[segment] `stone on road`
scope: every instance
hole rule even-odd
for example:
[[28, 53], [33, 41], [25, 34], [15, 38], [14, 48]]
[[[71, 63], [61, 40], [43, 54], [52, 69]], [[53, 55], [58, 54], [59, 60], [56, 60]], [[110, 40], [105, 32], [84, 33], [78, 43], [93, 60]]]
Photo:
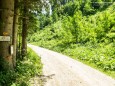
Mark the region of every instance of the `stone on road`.
[[46, 81], [45, 86], [115, 86], [115, 80], [108, 76], [98, 71], [97, 70], [90, 67], [76, 60], [72, 59], [71, 58], [56, 52], [46, 49], [32, 45], [27, 45], [31, 48], [40, 56], [43, 64], [43, 74], [46, 76], [48, 76], [47, 83]]

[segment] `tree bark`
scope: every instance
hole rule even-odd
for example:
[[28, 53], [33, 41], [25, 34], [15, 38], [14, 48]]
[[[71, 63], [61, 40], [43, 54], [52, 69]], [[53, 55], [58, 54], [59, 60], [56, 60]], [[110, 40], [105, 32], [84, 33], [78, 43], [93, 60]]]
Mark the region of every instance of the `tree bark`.
[[14, 17], [13, 21], [14, 19], [13, 24], [13, 38], [12, 42], [13, 46], [13, 65], [15, 68], [16, 64], [16, 58], [17, 54], [16, 56], [17, 52], [17, 40], [18, 26], [18, 16], [19, 18], [18, 13], [19, 13], [18, 4], [18, 0], [15, 0], [14, 5], [15, 5], [14, 8]]
[[28, 19], [28, 15], [27, 17], [28, 11], [26, 1], [26, 0], [24, 2], [23, 16], [23, 20], [22, 33], [22, 57], [26, 56], [27, 52], [27, 31], [28, 27], [27, 23]]
[[13, 29], [12, 25], [13, 27], [13, 22], [14, 8], [14, 0], [0, 0], [0, 10], [1, 8], [0, 13], [0, 36], [7, 36], [5, 35], [10, 36], [10, 41], [0, 41], [0, 55], [1, 63], [0, 61], [1, 70], [2, 68], [6, 70], [11, 69], [13, 69], [13, 64], [12, 59], [13, 59], [11, 54], [10, 53], [10, 47], [12, 43], [12, 27]]

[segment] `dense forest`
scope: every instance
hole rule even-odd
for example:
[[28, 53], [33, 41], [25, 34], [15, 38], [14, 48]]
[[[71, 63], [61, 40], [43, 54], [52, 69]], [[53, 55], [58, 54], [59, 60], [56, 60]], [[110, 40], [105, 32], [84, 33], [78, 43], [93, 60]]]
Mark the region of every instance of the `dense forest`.
[[30, 84], [29, 81], [33, 76], [42, 74], [42, 66], [41, 59], [30, 49], [27, 50], [27, 34], [29, 30], [29, 25], [31, 25], [32, 19], [35, 20], [33, 17], [33, 15], [40, 13], [40, 9], [42, 5], [42, 3], [45, 4], [39, 0], [0, 0], [0, 86], [27, 86]]
[[28, 86], [29, 82], [28, 84], [29, 79], [35, 75], [39, 75], [38, 76], [42, 74], [42, 64], [40, 60], [34, 52], [30, 49], [27, 50], [27, 42], [59, 52], [67, 55], [73, 58], [81, 61], [106, 73], [111, 76], [115, 78], [115, 4], [114, 0], [1, 0], [0, 3], [0, 86]]

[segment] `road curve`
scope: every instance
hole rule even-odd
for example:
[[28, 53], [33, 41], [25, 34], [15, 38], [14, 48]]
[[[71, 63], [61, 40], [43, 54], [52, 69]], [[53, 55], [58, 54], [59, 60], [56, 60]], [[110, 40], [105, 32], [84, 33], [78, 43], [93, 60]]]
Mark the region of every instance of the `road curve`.
[[48, 79], [44, 86], [115, 86], [115, 79], [113, 79], [110, 77], [98, 71], [97, 70], [90, 67], [76, 60], [72, 59], [71, 58], [56, 52], [46, 49], [32, 45], [29, 44], [28, 46], [34, 50], [41, 58], [42, 62], [44, 66], [43, 67], [43, 74], [46, 76], [53, 76], [49, 78], [51, 79]]

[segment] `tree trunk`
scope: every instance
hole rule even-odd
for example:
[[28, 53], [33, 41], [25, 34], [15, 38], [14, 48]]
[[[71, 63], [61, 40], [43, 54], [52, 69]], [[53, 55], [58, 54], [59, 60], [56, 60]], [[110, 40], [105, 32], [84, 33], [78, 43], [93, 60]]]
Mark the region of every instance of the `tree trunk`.
[[17, 51], [16, 53], [17, 49], [17, 40], [18, 26], [18, 16], [19, 18], [18, 13], [19, 13], [18, 4], [18, 0], [15, 0], [14, 6], [15, 4], [14, 9], [14, 15], [13, 28], [13, 38], [12, 42], [13, 46], [13, 64], [15, 68], [16, 64], [16, 58], [17, 54], [16, 56]]
[[12, 27], [13, 29], [12, 25], [13, 27], [13, 22], [14, 8], [14, 0], [0, 0], [0, 36], [10, 36], [10, 41], [0, 41], [0, 60], [1, 58], [0, 65], [0, 69], [7, 69], [5, 70], [12, 69], [13, 68], [13, 64], [12, 59], [13, 59], [11, 54], [10, 53], [10, 47], [12, 43]]
[[27, 3], [26, 5], [26, 0], [24, 2], [23, 16], [23, 20], [22, 33], [22, 57], [26, 56], [27, 52], [27, 30], [28, 28], [27, 23], [28, 19], [27, 21], [28, 18], [27, 13], [28, 15]]

